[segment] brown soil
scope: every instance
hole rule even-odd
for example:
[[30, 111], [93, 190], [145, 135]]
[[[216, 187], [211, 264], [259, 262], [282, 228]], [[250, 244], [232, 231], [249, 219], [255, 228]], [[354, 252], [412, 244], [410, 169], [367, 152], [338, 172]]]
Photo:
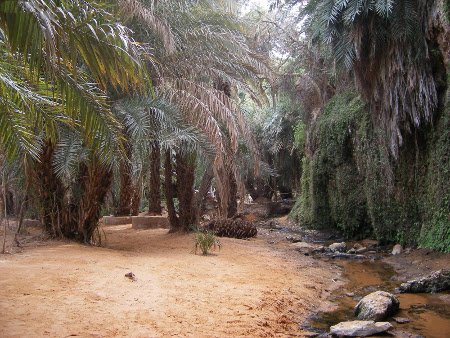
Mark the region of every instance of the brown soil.
[[391, 255], [384, 259], [384, 262], [392, 265], [399, 277], [396, 279], [400, 282], [404, 282], [431, 274], [433, 272], [443, 268], [450, 269], [450, 253], [445, 254], [441, 252], [434, 252], [427, 249], [423, 249], [411, 250], [407, 249], [402, 254], [394, 256]]
[[[286, 234], [276, 229], [280, 224], [284, 228], [296, 228], [285, 217], [269, 222], [270, 226], [259, 229], [257, 238], [249, 240], [221, 238], [222, 248], [206, 256], [192, 253], [194, 235], [170, 234], [165, 229], [147, 230], [132, 229], [130, 225], [103, 227], [107, 239], [101, 247], [92, 247], [65, 241], [43, 240], [37, 228], [27, 228], [28, 235], [21, 237], [22, 248], [12, 246], [12, 235], [8, 234], [7, 248], [12, 254], [0, 255], [0, 337], [65, 337], [69, 336], [96, 337], [163, 337], [172, 336], [195, 337], [278, 337], [293, 336], [304, 337], [312, 335], [301, 326], [309, 315], [318, 311], [329, 310], [335, 306], [325, 300], [333, 290], [343, 285], [345, 280], [340, 277], [341, 270], [331, 262], [302, 255], [286, 240]], [[414, 250], [403, 254], [386, 258], [386, 262], [393, 265], [400, 279], [406, 280], [448, 266], [450, 256], [425, 250]], [[136, 282], [124, 276], [130, 272], [135, 274]]]
[[[331, 289], [330, 282], [334, 274], [325, 264], [308, 257], [296, 257], [295, 262], [283, 246], [270, 245], [263, 235], [251, 240], [221, 239], [223, 248], [206, 256], [193, 254], [193, 235], [168, 234], [167, 230], [135, 230], [129, 225], [104, 227], [107, 239], [103, 247], [91, 247], [65, 241], [45, 241], [34, 238], [19, 252], [0, 256], [0, 337], [47, 336], [57, 337], [80, 336], [110, 337], [115, 336], [150, 337], [185, 336], [205, 337], [244, 336], [268, 337], [279, 336], [309, 336], [300, 326], [309, 314], [319, 309]], [[124, 275], [132, 271], [138, 280], [133, 281]]]

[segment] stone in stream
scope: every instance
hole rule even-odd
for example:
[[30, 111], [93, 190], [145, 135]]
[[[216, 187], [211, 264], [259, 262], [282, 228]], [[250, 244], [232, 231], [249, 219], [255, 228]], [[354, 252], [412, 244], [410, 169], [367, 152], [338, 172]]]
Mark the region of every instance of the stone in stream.
[[439, 292], [450, 289], [450, 269], [442, 269], [432, 273], [428, 276], [406, 282], [401, 284], [399, 288], [400, 292], [419, 293], [434, 293]]
[[344, 336], [351, 337], [365, 337], [384, 332], [391, 330], [394, 327], [388, 322], [361, 321], [350, 321], [348, 322], [342, 322], [336, 325], [330, 327], [330, 333], [337, 336], [344, 337]]
[[366, 259], [367, 257], [363, 255], [354, 254], [342, 253], [336, 253], [332, 255], [333, 260], [334, 259]]
[[393, 255], [397, 255], [402, 253], [403, 249], [402, 245], [398, 244], [397, 244], [393, 247], [392, 254]]
[[346, 250], [346, 243], [344, 242], [340, 242], [342, 243], [334, 243], [330, 245], [329, 244], [329, 249], [333, 252], [339, 252], [344, 253]]
[[398, 312], [399, 306], [399, 302], [397, 298], [393, 295], [387, 292], [381, 291], [376, 291], [366, 296], [356, 305], [355, 310], [355, 314], [359, 320], [367, 320], [380, 321], [385, 319], [393, 315]]
[[410, 323], [411, 321], [410, 319], [402, 317], [393, 317], [392, 319], [396, 322], [400, 324]]
[[361, 254], [367, 251], [367, 248], [358, 243], [357, 243], [353, 245], [351, 249], [347, 251], [347, 254]]

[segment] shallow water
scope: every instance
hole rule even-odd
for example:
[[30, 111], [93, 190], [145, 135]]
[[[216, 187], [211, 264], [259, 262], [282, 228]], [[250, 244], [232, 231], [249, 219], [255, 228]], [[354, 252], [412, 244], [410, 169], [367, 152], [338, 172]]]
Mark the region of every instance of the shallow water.
[[[397, 281], [394, 269], [390, 266], [378, 260], [374, 262], [364, 261], [342, 261], [334, 262], [344, 270], [342, 277], [348, 281], [344, 286], [334, 292], [329, 300], [337, 306], [336, 311], [315, 314], [304, 327], [312, 331], [317, 332], [324, 336], [329, 331], [329, 327], [342, 321], [357, 320], [353, 313], [353, 309], [362, 297], [374, 291], [385, 291], [394, 293], [394, 289], [398, 287], [401, 283]], [[390, 318], [388, 319], [394, 327], [395, 331], [407, 332], [415, 337], [419, 335], [428, 338], [443, 338], [450, 337], [450, 291], [436, 294], [411, 294], [407, 293], [397, 295], [400, 302], [400, 311], [394, 316], [408, 318], [412, 322], [404, 324], [398, 324]]]

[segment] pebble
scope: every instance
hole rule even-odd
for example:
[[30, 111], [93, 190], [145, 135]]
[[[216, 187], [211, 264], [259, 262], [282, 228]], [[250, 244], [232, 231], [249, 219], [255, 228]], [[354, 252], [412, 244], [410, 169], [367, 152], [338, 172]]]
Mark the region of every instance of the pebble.
[[410, 323], [411, 321], [410, 319], [402, 317], [392, 317], [392, 319], [396, 322], [400, 324]]

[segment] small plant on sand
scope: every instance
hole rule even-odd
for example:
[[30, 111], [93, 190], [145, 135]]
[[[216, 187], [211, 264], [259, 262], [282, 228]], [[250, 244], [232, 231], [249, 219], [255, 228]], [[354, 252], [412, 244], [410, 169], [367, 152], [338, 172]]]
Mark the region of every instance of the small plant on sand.
[[201, 250], [203, 255], [206, 255], [211, 248], [214, 247], [214, 249], [218, 246], [220, 251], [221, 246], [221, 242], [215, 237], [215, 231], [201, 230], [197, 227], [192, 227], [192, 228], [195, 233], [194, 241], [195, 245], [193, 250], [196, 255], [198, 247]]

